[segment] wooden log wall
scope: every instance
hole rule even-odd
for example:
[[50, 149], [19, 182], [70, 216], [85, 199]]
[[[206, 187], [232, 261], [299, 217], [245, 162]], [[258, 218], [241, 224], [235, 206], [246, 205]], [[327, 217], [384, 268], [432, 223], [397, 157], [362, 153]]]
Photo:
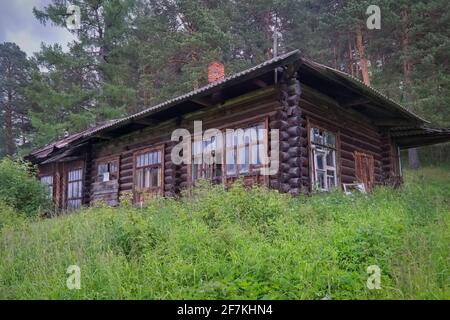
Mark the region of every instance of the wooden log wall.
[[180, 176], [179, 170], [180, 168], [172, 162], [171, 153], [173, 148], [178, 142], [171, 141], [166, 143], [164, 150], [165, 150], [164, 159], [164, 195], [172, 197], [176, 196], [179, 192]]
[[85, 155], [84, 165], [83, 172], [84, 176], [83, 185], [83, 197], [82, 204], [85, 205], [89, 205], [91, 201], [91, 194], [92, 190], [91, 189], [93, 177], [93, 171], [92, 150], [92, 145], [88, 145]]
[[[186, 115], [179, 119], [171, 119], [160, 123], [117, 138], [112, 141], [99, 142], [93, 146], [94, 153], [92, 161], [103, 157], [116, 156], [120, 157], [119, 186], [119, 196], [133, 191], [133, 153], [142, 148], [157, 146], [164, 146], [164, 196], [177, 196], [181, 190], [191, 187], [190, 168], [186, 165], [176, 165], [172, 163], [171, 158], [172, 148], [178, 143], [170, 140], [172, 131], [177, 128], [186, 128], [193, 134], [193, 120], [199, 120], [203, 122], [203, 131], [212, 128], [224, 129], [229, 128], [239, 128], [242, 122], [253, 123], [261, 122], [275, 113], [275, 108], [279, 106], [278, 94], [275, 88], [269, 87], [254, 92], [233, 101], [227, 101], [223, 104], [212, 108], [207, 108]], [[257, 181], [265, 181], [263, 178]]]
[[269, 127], [271, 131], [273, 129], [278, 129], [280, 138], [279, 153], [280, 166], [279, 167], [279, 174], [270, 177], [270, 187], [279, 189], [282, 192], [288, 193], [296, 195], [303, 191], [303, 176], [302, 169], [305, 162], [304, 138], [302, 137], [303, 121], [301, 110], [299, 106], [300, 95], [301, 93], [300, 83], [295, 75], [283, 79], [280, 85], [280, 105], [277, 109], [275, 114], [270, 117]]
[[384, 132], [382, 135], [381, 140], [382, 146], [381, 144], [382, 152], [382, 177], [383, 183], [387, 183], [392, 175], [392, 169], [391, 140], [388, 133]]
[[90, 205], [92, 205], [96, 203], [101, 202], [106, 204], [110, 206], [116, 206], [119, 204], [119, 200], [118, 196], [119, 192], [119, 184], [117, 180], [112, 180], [105, 182], [94, 182], [91, 188], [92, 192]]
[[133, 162], [134, 160], [132, 151], [126, 151], [120, 154], [119, 161], [120, 165], [119, 166], [119, 196], [127, 193], [131, 193], [133, 189]]
[[303, 114], [305, 115], [310, 127], [317, 126], [336, 133], [338, 138], [337, 156], [339, 184], [356, 182], [355, 161], [355, 151], [356, 151], [374, 156], [374, 175], [376, 184], [383, 184], [383, 151], [382, 136], [378, 129], [365, 119], [356, 117], [350, 113], [342, 112], [334, 106], [327, 106], [310, 97], [302, 97], [300, 103]]

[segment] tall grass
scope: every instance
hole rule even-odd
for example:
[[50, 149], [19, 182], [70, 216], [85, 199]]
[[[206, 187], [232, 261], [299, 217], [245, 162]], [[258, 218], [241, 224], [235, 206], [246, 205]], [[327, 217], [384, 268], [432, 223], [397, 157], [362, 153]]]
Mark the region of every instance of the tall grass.
[[[57, 218], [35, 222], [19, 222], [0, 225], [0, 298], [41, 299], [320, 299], [326, 296], [335, 299], [450, 299], [450, 171], [426, 169], [413, 174], [407, 173], [405, 185], [399, 190], [380, 188], [370, 195], [345, 196], [338, 192], [293, 198], [260, 188], [247, 191], [238, 184], [226, 193], [221, 187], [201, 186], [192, 196], [179, 199], [158, 199], [142, 210], [125, 205], [119, 208], [93, 208]], [[66, 286], [68, 265], [78, 265], [81, 269], [81, 290], [69, 290]], [[381, 269], [381, 290], [369, 290], [366, 285], [369, 265], [378, 265]]]

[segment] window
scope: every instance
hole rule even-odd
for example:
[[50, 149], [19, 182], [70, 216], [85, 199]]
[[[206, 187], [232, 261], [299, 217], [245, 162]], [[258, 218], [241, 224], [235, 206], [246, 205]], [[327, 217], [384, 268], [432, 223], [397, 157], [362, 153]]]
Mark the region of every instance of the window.
[[262, 167], [262, 161], [261, 157], [265, 152], [264, 124], [259, 124], [248, 128], [235, 130], [233, 134], [226, 134], [226, 174], [229, 176], [244, 175], [253, 173], [254, 169]]
[[116, 160], [110, 160], [108, 161], [103, 161], [98, 163], [97, 170], [97, 175], [98, 181], [102, 182], [106, 182], [112, 180], [116, 180], [118, 177], [118, 161]]
[[337, 186], [336, 152], [336, 135], [330, 132], [317, 128], [311, 128], [310, 135], [312, 162], [312, 171], [313, 184], [315, 188], [321, 191], [328, 191]]
[[204, 157], [205, 150], [210, 150], [211, 152], [210, 156], [215, 157], [218, 151], [218, 147], [216, 141], [216, 137], [213, 136], [209, 141], [196, 141], [192, 142], [192, 173], [191, 177], [193, 182], [201, 178], [206, 179], [210, 179], [214, 181], [220, 181], [222, 176], [222, 164], [215, 162], [211, 164], [211, 161], [207, 161]]
[[144, 193], [155, 194], [162, 194], [162, 150], [153, 150], [140, 153], [135, 156], [135, 165], [134, 188], [136, 196], [135, 200], [139, 202], [144, 200]]
[[47, 191], [49, 199], [52, 199], [53, 197], [53, 176], [49, 175], [50, 176], [44, 176], [40, 177], [40, 180], [41, 182], [45, 187]]
[[68, 172], [67, 195], [67, 210], [71, 210], [80, 208], [82, 203], [82, 190], [83, 188], [82, 169], [76, 169]]

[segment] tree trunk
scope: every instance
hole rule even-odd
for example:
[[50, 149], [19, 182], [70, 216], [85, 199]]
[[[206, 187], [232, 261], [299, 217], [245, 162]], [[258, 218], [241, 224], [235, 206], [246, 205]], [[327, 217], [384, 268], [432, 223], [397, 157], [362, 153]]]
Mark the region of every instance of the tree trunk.
[[361, 69], [363, 82], [367, 85], [370, 85], [370, 78], [369, 74], [368, 61], [365, 54], [365, 48], [363, 40], [363, 36], [362, 31], [360, 26], [358, 26], [356, 30], [356, 42], [357, 48], [359, 55], [360, 67]]
[[408, 156], [409, 168], [413, 170], [416, 170], [420, 168], [420, 161], [418, 153], [418, 150], [415, 148], [410, 148], [412, 149], [408, 149]]

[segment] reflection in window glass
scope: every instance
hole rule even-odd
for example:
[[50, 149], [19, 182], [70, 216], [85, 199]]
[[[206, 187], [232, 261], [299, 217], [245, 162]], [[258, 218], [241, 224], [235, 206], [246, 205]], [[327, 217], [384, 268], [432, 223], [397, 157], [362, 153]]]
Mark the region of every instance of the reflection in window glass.
[[327, 191], [337, 186], [336, 152], [336, 137], [333, 133], [317, 128], [311, 128], [310, 137], [313, 163], [312, 170], [313, 170], [312, 174], [313, 184], [318, 190]]

